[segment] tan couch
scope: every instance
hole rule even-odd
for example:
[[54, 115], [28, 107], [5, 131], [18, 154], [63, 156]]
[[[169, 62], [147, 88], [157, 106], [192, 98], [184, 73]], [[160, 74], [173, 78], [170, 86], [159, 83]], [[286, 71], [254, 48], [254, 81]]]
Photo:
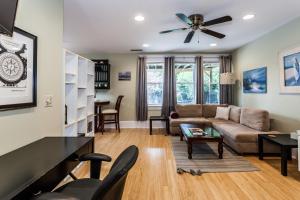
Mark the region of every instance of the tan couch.
[[[270, 130], [270, 124], [269, 113], [264, 110], [253, 109], [247, 108], [242, 108], [234, 106], [228, 106], [231, 108], [230, 111], [229, 120], [215, 119], [217, 107], [227, 107], [227, 105], [204, 105], [197, 104], [193, 105], [176, 105], [175, 110], [178, 115], [178, 118], [174, 119], [170, 117], [170, 130], [171, 134], [176, 135], [180, 133], [179, 125], [182, 123], [203, 124], [207, 126], [212, 126], [221, 133], [224, 137], [224, 142], [236, 151], [240, 153], [258, 153], [258, 146], [257, 142], [258, 134], [262, 133], [277, 134], [280, 132]], [[279, 148], [271, 144], [266, 143], [264, 151], [268, 153], [277, 153]]]

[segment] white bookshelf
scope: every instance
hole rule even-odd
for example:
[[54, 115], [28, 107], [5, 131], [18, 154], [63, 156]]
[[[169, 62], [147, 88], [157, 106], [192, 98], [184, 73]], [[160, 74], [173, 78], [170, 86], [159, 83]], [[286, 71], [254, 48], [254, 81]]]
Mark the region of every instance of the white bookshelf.
[[[65, 79], [64, 83], [65, 87], [65, 105], [67, 105], [67, 124], [64, 125], [64, 135], [72, 137], [73, 136], [77, 136], [80, 134], [84, 134], [87, 136], [94, 136], [94, 97], [95, 93], [94, 86], [94, 62], [67, 50], [64, 50], [64, 59]], [[88, 129], [89, 123], [92, 123], [92, 128], [89, 132]]]

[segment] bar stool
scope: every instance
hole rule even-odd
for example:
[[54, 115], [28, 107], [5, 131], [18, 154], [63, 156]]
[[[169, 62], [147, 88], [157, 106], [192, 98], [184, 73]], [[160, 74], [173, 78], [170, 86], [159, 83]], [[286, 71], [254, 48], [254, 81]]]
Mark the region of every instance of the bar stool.
[[[124, 96], [123, 95], [119, 95], [121, 96], [118, 96], [114, 109], [106, 109], [102, 110], [101, 115], [101, 131], [103, 135], [104, 129], [104, 124], [115, 124], [116, 130], [118, 130], [119, 133], [120, 131], [120, 127], [119, 114], [121, 103], [122, 100]], [[106, 116], [113, 116], [113, 119], [105, 119]]]

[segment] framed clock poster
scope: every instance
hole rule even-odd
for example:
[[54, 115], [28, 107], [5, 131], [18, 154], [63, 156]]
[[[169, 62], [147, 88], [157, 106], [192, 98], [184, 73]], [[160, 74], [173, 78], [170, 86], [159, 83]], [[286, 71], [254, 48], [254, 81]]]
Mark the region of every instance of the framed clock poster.
[[34, 107], [36, 106], [37, 84], [37, 37], [18, 28], [15, 28], [12, 38], [4, 35], [0, 35], [0, 110], [18, 109], [23, 108]]

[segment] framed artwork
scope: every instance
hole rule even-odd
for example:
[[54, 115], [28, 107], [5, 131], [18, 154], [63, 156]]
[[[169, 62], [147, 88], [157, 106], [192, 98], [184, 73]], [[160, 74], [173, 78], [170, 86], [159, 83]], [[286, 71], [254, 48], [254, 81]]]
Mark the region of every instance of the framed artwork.
[[252, 69], [254, 70], [245, 71], [243, 74], [243, 89], [244, 93], [259, 93], [257, 94], [267, 93], [267, 67], [260, 67], [262, 68]]
[[287, 50], [281, 52], [279, 56], [280, 70], [280, 91], [281, 93], [300, 94], [300, 47], [296, 48]]
[[125, 81], [130, 81], [131, 79], [131, 72], [119, 72], [118, 75], [118, 80]]
[[13, 37], [9, 37], [4, 35], [0, 35], [0, 110], [18, 109], [23, 108], [34, 107], [36, 106], [37, 86], [37, 37], [18, 28], [14, 29]]

